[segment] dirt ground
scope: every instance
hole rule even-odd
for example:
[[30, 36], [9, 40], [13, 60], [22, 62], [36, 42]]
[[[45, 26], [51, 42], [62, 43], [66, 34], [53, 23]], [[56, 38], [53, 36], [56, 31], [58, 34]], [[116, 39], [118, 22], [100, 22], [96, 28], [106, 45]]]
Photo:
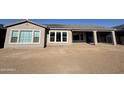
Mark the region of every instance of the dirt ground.
[[120, 73], [124, 73], [124, 46], [119, 45], [117, 46], [105, 44], [99, 44], [95, 46], [94, 45], [76, 44], [72, 44], [74, 45], [60, 46], [51, 46], [44, 48], [40, 48], [20, 49], [0, 49], [0, 73], [19, 73], [17, 74], [23, 73], [38, 74], [36, 73], [50, 74], [52, 73], [57, 74], [55, 73], [59, 74], [70, 73], [68, 74], [74, 73], [72, 74], [84, 73], [88, 74], [88, 73], [92, 74], [96, 73], [105, 74], [111, 73], [110, 74], [114, 73], [116, 74]]

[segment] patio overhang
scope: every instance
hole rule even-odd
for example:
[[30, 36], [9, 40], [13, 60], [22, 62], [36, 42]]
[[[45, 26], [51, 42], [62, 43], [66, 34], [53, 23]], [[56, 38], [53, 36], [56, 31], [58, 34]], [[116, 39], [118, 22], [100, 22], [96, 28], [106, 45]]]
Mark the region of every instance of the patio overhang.
[[75, 31], [80, 32], [91, 32], [95, 31], [100, 32], [107, 32], [116, 31], [116, 29], [72, 29], [71, 31], [77, 32]]
[[43, 24], [47, 26], [49, 30], [65, 30], [78, 31], [84, 31], [82, 32], [87, 31], [107, 31], [105, 32], [109, 31], [113, 31], [117, 30], [114, 28], [106, 27], [94, 25], [72, 25], [58, 24]]
[[100, 32], [105, 32], [118, 31], [115, 29], [85, 29], [73, 28], [49, 28], [49, 30], [66, 30], [76, 32], [91, 32], [95, 31]]

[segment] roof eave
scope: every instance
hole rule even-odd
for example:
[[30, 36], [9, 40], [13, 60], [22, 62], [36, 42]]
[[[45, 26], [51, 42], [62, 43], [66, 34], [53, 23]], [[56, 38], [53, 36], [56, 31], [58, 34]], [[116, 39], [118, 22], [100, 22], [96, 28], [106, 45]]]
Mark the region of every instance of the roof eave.
[[12, 24], [7, 25], [3, 26], [6, 28], [20, 24], [25, 23], [27, 22], [41, 27], [46, 28], [47, 28], [47, 26], [36, 23], [28, 20], [23, 20], [23, 21]]
[[96, 30], [101, 31], [115, 31], [117, 29], [88, 29], [76, 28], [48, 28], [51, 30], [79, 30], [86, 31], [84, 30], [88, 31], [88, 30], [92, 31]]

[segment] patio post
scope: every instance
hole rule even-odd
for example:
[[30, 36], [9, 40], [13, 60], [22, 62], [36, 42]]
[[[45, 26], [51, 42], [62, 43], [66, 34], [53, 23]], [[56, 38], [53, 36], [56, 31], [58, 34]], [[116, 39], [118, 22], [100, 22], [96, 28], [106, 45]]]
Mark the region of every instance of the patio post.
[[115, 33], [115, 31], [112, 31], [112, 36], [113, 44], [116, 45], [117, 45]]
[[93, 31], [93, 33], [94, 43], [96, 46], [98, 42], [97, 39], [97, 31]]

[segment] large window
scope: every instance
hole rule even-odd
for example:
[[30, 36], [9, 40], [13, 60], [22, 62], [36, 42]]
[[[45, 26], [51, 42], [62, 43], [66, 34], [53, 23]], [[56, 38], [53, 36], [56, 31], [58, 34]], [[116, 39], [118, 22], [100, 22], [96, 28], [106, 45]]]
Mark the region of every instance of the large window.
[[12, 30], [11, 39], [11, 43], [17, 43], [18, 45], [18, 43], [22, 44], [22, 43], [26, 44], [39, 43], [40, 37], [40, 31], [26, 30]]
[[56, 31], [51, 31], [50, 34], [50, 42], [53, 43], [51, 42], [55, 43], [59, 42], [57, 43], [61, 42], [59, 43], [66, 42], [67, 42], [67, 32], [61, 31], [63, 32], [59, 31], [58, 32]]
[[32, 41], [32, 31], [28, 31], [24, 30], [26, 31], [23, 30], [21, 32], [20, 30], [19, 42], [22, 43], [31, 43]]
[[11, 42], [13, 43], [17, 43], [18, 37], [18, 31], [14, 30], [12, 33], [11, 38]]

